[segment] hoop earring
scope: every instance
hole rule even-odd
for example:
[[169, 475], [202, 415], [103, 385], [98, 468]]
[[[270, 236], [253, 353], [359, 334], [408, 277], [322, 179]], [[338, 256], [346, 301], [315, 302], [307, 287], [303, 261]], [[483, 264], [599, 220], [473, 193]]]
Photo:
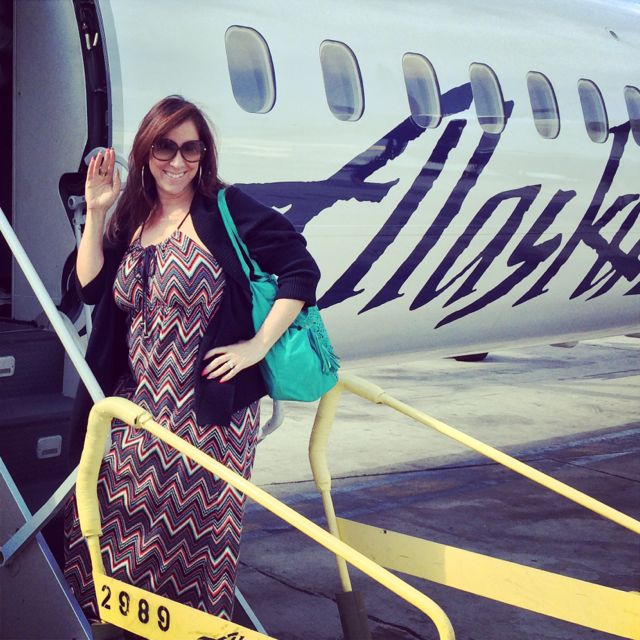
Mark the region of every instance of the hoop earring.
[[146, 191], [145, 180], [145, 166], [142, 167], [141, 175], [142, 187], [143, 191]]

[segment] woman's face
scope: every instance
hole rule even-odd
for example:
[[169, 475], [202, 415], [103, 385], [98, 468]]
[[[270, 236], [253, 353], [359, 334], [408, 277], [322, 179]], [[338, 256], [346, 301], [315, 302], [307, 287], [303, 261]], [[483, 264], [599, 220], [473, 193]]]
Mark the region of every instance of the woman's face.
[[[200, 165], [200, 161], [190, 162], [186, 161], [181, 151], [177, 151], [172, 159], [166, 160], [160, 160], [155, 157], [152, 149], [148, 160], [150, 171], [154, 177], [159, 197], [167, 197], [174, 198], [192, 193], [192, 181], [198, 172]], [[186, 142], [199, 140], [197, 128], [192, 120], [188, 120], [175, 127], [163, 136], [161, 146], [156, 140], [156, 147], [163, 146], [166, 154], [167, 144], [165, 140], [173, 141], [179, 148]]]

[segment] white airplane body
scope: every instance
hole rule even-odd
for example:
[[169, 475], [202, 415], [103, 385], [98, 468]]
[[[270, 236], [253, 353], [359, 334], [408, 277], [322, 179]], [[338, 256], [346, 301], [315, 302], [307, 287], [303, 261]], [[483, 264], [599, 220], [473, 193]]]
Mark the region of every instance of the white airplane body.
[[[250, 194], [282, 211], [304, 234], [323, 272], [318, 299], [338, 350], [345, 360], [414, 351], [448, 355], [484, 351], [505, 345], [552, 342], [631, 332], [640, 325], [639, 276], [640, 147], [631, 130], [623, 89], [640, 85], [640, 8], [632, 2], [459, 3], [342, 3], [222, 2], [165, 3], [144, 0], [96, 2], [106, 60], [109, 100], [109, 143], [125, 158], [142, 116], [160, 97], [177, 92], [201, 105], [215, 124], [223, 180], [243, 185]], [[235, 25], [257, 30], [269, 47], [275, 76], [276, 102], [267, 113], [248, 113], [234, 99], [225, 46], [225, 32]], [[337, 120], [327, 105], [319, 56], [319, 45], [327, 39], [346, 43], [358, 60], [364, 93], [365, 109], [358, 121]], [[443, 118], [437, 127], [422, 129], [411, 121], [402, 65], [405, 53], [420, 53], [430, 61], [439, 81]], [[469, 77], [471, 63], [487, 64], [497, 75], [504, 98], [506, 124], [501, 134], [485, 133], [478, 122]], [[542, 138], [534, 125], [526, 78], [531, 70], [543, 73], [553, 84], [560, 116], [560, 134], [554, 139]], [[577, 87], [579, 79], [590, 79], [600, 89], [607, 111], [610, 132], [604, 144], [593, 142], [587, 134]], [[74, 239], [63, 208], [49, 207], [47, 219], [68, 237], [58, 263], [73, 249]], [[85, 138], [64, 142], [77, 150], [65, 158], [70, 172], [79, 168]], [[57, 1], [46, 5], [46, 11], [59, 10]], [[61, 278], [48, 270], [53, 283]]]

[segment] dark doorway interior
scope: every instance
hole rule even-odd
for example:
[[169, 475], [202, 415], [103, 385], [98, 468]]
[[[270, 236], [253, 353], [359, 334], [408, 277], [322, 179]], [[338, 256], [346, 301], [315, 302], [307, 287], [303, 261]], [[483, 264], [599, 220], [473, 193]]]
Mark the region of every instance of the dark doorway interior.
[[[13, 84], [13, 0], [0, 0], [0, 205], [11, 223], [12, 217], [12, 136], [13, 110], [12, 90]], [[11, 255], [8, 247], [4, 240], [0, 238], [0, 317], [9, 318], [11, 313]]]

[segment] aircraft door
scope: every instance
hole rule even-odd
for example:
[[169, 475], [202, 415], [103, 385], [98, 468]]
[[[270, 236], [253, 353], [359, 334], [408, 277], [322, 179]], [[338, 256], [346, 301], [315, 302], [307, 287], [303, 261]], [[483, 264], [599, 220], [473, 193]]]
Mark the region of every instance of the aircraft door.
[[[62, 295], [62, 277], [64, 266], [75, 246], [74, 235], [60, 193], [60, 180], [63, 175], [78, 172], [87, 140], [87, 98], [82, 47], [74, 3], [70, 0], [47, 2], [39, 0], [22, 0], [14, 3], [15, 18], [14, 53], [15, 66], [13, 100], [14, 119], [13, 150], [13, 226], [52, 298], [58, 305]], [[22, 272], [14, 262], [12, 278], [12, 319], [31, 321], [41, 313], [41, 309]]]

